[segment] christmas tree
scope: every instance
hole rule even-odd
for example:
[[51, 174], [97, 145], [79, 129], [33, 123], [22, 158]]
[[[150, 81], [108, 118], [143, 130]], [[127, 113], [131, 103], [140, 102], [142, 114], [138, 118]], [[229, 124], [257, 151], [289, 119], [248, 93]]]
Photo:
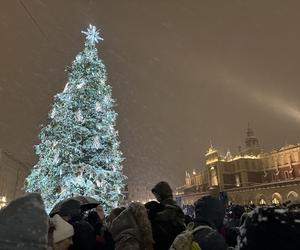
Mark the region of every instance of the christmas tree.
[[38, 162], [33, 168], [25, 183], [25, 189], [29, 192], [40, 192], [44, 199], [47, 210], [51, 209], [57, 202], [73, 196], [81, 195], [93, 197], [101, 203], [106, 211], [116, 206], [121, 196], [124, 178], [122, 171], [122, 155], [119, 149], [118, 133], [115, 128], [117, 113], [113, 110], [114, 104], [111, 92], [111, 87], [106, 83], [107, 79], [106, 70], [102, 60], [98, 58], [98, 54], [95, 44], [102, 40], [95, 26], [90, 25], [86, 32], [81, 32], [87, 35], [83, 51], [78, 54], [72, 64], [68, 69], [68, 81], [63, 91], [55, 96], [52, 110], [49, 114], [49, 123], [41, 131], [39, 136], [41, 141], [36, 147], [36, 153], [39, 158]]

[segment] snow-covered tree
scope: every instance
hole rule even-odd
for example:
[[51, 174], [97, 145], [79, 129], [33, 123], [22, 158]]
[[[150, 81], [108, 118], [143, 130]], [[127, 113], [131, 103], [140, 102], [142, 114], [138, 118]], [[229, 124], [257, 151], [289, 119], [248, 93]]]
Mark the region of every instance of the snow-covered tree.
[[114, 102], [112, 98], [111, 87], [106, 83], [107, 79], [106, 70], [102, 60], [98, 58], [98, 54], [95, 44], [102, 40], [95, 26], [90, 25], [87, 31], [81, 32], [87, 35], [83, 51], [78, 54], [68, 69], [68, 81], [63, 91], [54, 97], [54, 103], [49, 115], [49, 123], [41, 131], [39, 136], [41, 141], [36, 147], [36, 153], [39, 158], [38, 162], [33, 168], [25, 183], [25, 190], [31, 192], [40, 192], [44, 199], [47, 210], [51, 209], [57, 202], [76, 195], [86, 195], [97, 199], [107, 211], [116, 206], [120, 198], [125, 177], [122, 173], [122, 155], [119, 149], [118, 133], [115, 128], [117, 113], [113, 110]]

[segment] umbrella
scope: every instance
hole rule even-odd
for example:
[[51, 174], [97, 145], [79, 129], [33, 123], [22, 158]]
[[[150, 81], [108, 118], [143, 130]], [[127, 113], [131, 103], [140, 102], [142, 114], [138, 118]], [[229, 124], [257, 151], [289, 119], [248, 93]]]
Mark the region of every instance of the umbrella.
[[67, 201], [71, 199], [78, 200], [80, 203], [81, 207], [81, 211], [86, 211], [92, 209], [96, 207], [100, 204], [97, 200], [91, 197], [85, 196], [75, 196], [77, 197], [72, 197], [62, 201], [58, 202], [53, 208], [49, 214], [50, 217], [52, 217], [59, 212], [61, 206]]

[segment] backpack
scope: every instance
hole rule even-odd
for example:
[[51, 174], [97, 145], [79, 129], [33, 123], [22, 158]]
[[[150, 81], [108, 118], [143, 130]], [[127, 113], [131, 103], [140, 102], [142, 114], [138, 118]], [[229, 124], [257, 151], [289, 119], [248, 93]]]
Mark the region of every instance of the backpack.
[[194, 223], [192, 222], [188, 224], [185, 231], [184, 231], [178, 235], [177, 236], [174, 241], [170, 248], [170, 250], [201, 250], [201, 248], [197, 242], [193, 240], [193, 234], [197, 231], [207, 228], [208, 229], [212, 229], [211, 227], [203, 225], [201, 226], [199, 226], [193, 229], [194, 225]]

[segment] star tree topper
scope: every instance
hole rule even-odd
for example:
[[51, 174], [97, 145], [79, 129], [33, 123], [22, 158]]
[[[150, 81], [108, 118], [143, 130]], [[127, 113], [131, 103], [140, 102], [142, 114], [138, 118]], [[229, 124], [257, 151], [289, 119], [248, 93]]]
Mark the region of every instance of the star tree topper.
[[87, 27], [87, 31], [82, 31], [80, 32], [86, 35], [86, 38], [90, 43], [95, 44], [93, 43], [98, 43], [99, 41], [100, 39], [100, 41], [104, 40], [103, 38], [99, 36], [99, 30], [97, 30], [95, 26], [90, 24], [88, 28]]

